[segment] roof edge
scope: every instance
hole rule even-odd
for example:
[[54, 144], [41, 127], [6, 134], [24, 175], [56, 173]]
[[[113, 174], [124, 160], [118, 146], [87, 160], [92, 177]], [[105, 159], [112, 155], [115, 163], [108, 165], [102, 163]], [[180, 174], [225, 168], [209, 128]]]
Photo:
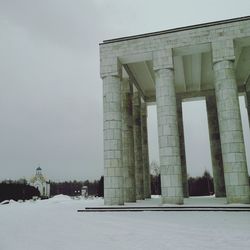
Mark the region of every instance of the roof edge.
[[250, 20], [250, 16], [245, 16], [243, 17], [242, 17], [227, 19], [219, 21], [216, 21], [204, 23], [193, 25], [185, 26], [177, 28], [174, 28], [166, 30], [154, 32], [147, 33], [136, 35], [129, 36], [111, 39], [105, 40], [101, 43], [99, 45], [107, 44], [111, 43], [120, 42], [124, 41], [131, 40], [148, 37], [153, 36], [161, 35], [171, 33], [188, 30], [201, 28], [206, 27], [214, 26], [224, 24]]

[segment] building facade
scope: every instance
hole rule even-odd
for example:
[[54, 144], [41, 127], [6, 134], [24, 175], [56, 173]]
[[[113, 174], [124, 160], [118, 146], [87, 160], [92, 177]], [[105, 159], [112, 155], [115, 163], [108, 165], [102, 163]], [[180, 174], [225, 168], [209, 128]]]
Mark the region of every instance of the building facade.
[[104, 197], [106, 205], [118, 205], [150, 197], [150, 188], [147, 131], [147, 106], [156, 102], [157, 110], [158, 136], [159, 145], [161, 180], [162, 203], [183, 204], [183, 198], [188, 196], [186, 163], [182, 111], [182, 102], [197, 97], [206, 100], [215, 191], [217, 197], [227, 196], [227, 203], [250, 203], [250, 193], [247, 166], [238, 95], [245, 95], [247, 108], [250, 115], [250, 16], [191, 26], [141, 35], [108, 40], [100, 44], [100, 72], [103, 83], [104, 127]]

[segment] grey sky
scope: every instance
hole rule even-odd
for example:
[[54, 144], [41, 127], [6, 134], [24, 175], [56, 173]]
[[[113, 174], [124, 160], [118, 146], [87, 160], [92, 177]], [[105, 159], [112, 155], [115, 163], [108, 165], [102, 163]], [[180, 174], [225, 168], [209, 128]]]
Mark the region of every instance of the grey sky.
[[[113, 0], [93, 0], [89, 1], [75, 0], [0, 0], [0, 179], [30, 177], [39, 162], [48, 178], [53, 180], [88, 179], [99, 178], [103, 172], [102, 119], [102, 84], [99, 74], [99, 49], [98, 44], [103, 40], [117, 37], [149, 32], [217, 20], [249, 15], [250, 0], [171, 1], [161, 0], [152, 1], [132, 0], [121, 1]], [[185, 122], [187, 149], [188, 171], [190, 175], [198, 175], [211, 166], [209, 155], [208, 139], [204, 106], [187, 103], [184, 107]], [[150, 154], [151, 160], [158, 160], [156, 121], [155, 107], [151, 107], [149, 112]], [[249, 129], [246, 116], [243, 116], [245, 126], [248, 133], [246, 137], [248, 144], [247, 151], [249, 155]]]

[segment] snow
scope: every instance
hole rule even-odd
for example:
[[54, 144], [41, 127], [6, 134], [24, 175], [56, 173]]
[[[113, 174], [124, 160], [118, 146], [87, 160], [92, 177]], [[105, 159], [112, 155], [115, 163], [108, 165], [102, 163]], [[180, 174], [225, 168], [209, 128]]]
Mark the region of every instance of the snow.
[[[5, 205], [0, 205], [0, 250], [44, 250], [93, 249], [112, 250], [139, 249], [150, 250], [155, 249], [159, 250], [164, 249], [218, 249], [222, 250], [227, 249], [249, 249], [250, 243], [250, 212], [150, 212], [102, 213], [78, 213], [76, 209], [81, 209], [87, 206], [103, 206], [103, 199], [99, 198], [91, 199], [72, 199], [68, 196], [60, 195], [47, 200], [28, 201], [23, 203], [15, 202]], [[206, 205], [217, 204], [225, 204], [225, 200], [206, 197], [205, 198], [197, 197], [187, 200], [191, 204], [198, 203]], [[159, 204], [159, 197], [154, 197], [153, 199], [137, 203], [138, 206]]]

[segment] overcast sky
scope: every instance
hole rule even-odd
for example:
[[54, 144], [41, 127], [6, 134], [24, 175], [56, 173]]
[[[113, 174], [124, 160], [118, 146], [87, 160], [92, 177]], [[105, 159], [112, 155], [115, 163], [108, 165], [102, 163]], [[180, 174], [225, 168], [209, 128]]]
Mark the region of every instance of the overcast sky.
[[[106, 39], [150, 32], [201, 23], [249, 15], [250, 5], [250, 0], [210, 0], [204, 1], [198, 0], [180, 1], [157, 0], [153, 1], [131, 0], [122, 1], [116, 0], [94, 0], [88, 1], [74, 0], [0, 0], [0, 179], [17, 179], [23, 177], [30, 178], [39, 164], [48, 178], [52, 180], [82, 180], [99, 178], [103, 173], [102, 96], [102, 82], [99, 76], [99, 43]], [[204, 102], [193, 102], [184, 104], [184, 111], [187, 151], [188, 170], [189, 174], [195, 176], [203, 173], [205, 168], [211, 169], [210, 151], [208, 143], [207, 123]], [[150, 160], [158, 160], [157, 125], [155, 107], [150, 107], [149, 114]], [[250, 142], [247, 114], [243, 115], [248, 155], [250, 151], [249, 140]]]

